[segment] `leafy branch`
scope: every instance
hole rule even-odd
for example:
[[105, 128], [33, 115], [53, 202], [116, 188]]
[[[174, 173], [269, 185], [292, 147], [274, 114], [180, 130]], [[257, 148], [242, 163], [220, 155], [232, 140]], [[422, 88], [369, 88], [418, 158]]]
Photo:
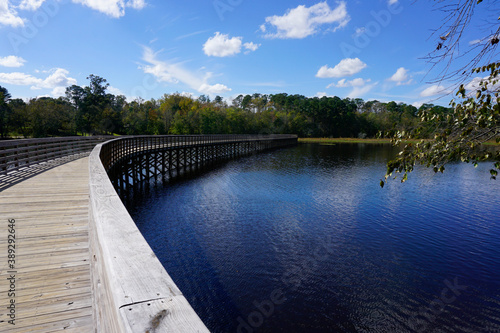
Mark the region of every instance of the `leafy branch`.
[[412, 172], [416, 164], [432, 167], [435, 172], [444, 172], [446, 163], [458, 160], [463, 162], [472, 163], [476, 166], [479, 161], [493, 160], [494, 164], [490, 172], [492, 179], [496, 179], [500, 166], [500, 149], [489, 149], [483, 144], [489, 141], [500, 143], [500, 62], [491, 64], [479, 68], [473, 69], [473, 73], [488, 73], [488, 76], [480, 80], [472, 93], [467, 90], [462, 83], [456, 94], [461, 102], [453, 100], [449, 103], [453, 108], [453, 112], [448, 114], [438, 114], [424, 110], [419, 113], [421, 124], [409, 132], [399, 131], [395, 134], [392, 141], [394, 145], [400, 145], [404, 140], [420, 138], [426, 128], [434, 128], [434, 135], [432, 140], [422, 140], [416, 143], [407, 143], [397, 157], [387, 163], [387, 171], [384, 179], [379, 183], [383, 187], [388, 178], [397, 173], [403, 174], [401, 181], [405, 182], [408, 178], [408, 173]]

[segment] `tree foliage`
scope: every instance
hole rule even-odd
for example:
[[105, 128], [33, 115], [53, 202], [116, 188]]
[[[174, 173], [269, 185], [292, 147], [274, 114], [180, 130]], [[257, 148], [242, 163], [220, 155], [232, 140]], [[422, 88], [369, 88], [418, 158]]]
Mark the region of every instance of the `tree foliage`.
[[[438, 31], [440, 36], [436, 50], [429, 54], [428, 59], [434, 66], [445, 63], [438, 80], [449, 80], [461, 82], [456, 94], [458, 99], [450, 102], [453, 112], [449, 113], [425, 109], [419, 113], [420, 125], [410, 131], [398, 130], [393, 138], [394, 144], [400, 144], [405, 140], [412, 139], [421, 136], [424, 131], [434, 134], [432, 140], [428, 141], [423, 140], [417, 143], [407, 143], [397, 158], [388, 162], [385, 179], [379, 184], [383, 187], [386, 180], [395, 173], [403, 174], [401, 181], [407, 181], [409, 172], [413, 171], [415, 164], [421, 164], [431, 168], [436, 172], [444, 172], [446, 162], [453, 161], [472, 162], [476, 167], [478, 162], [489, 160], [493, 161], [493, 166], [490, 170], [491, 179], [496, 179], [500, 166], [500, 154], [498, 146], [491, 148], [483, 144], [487, 142], [500, 142], [500, 98], [499, 93], [500, 63], [490, 60], [497, 56], [496, 50], [498, 46], [500, 34], [500, 25], [497, 18], [495, 23], [489, 23], [492, 29], [480, 40], [473, 42], [470, 50], [460, 53], [460, 44], [466, 31], [470, 26], [473, 17], [475, 6], [481, 4], [483, 0], [465, 0], [443, 5], [442, 10], [447, 14], [443, 24]], [[469, 57], [465, 65], [459, 65], [458, 69], [453, 66], [457, 58]], [[466, 80], [477, 74], [482, 75], [465, 84]], [[485, 65], [477, 66], [485, 61]]]
[[9, 105], [7, 104], [11, 97], [11, 96], [7, 89], [1, 86], [0, 87], [0, 137], [4, 138], [5, 137], [7, 136], [10, 111]]
[[403, 140], [411, 139], [419, 136], [424, 126], [433, 129], [434, 135], [433, 140], [428, 141], [424, 140], [417, 143], [407, 143], [397, 158], [387, 164], [386, 179], [391, 176], [394, 172], [403, 174], [402, 178], [403, 182], [407, 180], [409, 172], [413, 171], [415, 164], [422, 164], [428, 167], [432, 167], [435, 172], [444, 172], [446, 162], [459, 160], [463, 162], [472, 163], [476, 166], [479, 161], [493, 160], [494, 165], [490, 171], [491, 177], [495, 180], [500, 168], [500, 151], [484, 145], [484, 143], [491, 141], [500, 143], [500, 98], [499, 91], [500, 63], [493, 63], [474, 70], [476, 74], [486, 72], [490, 75], [478, 82], [476, 90], [469, 94], [462, 84], [456, 94], [460, 100], [450, 102], [453, 109], [453, 113], [436, 113], [429, 110], [424, 110], [420, 113], [421, 121], [420, 126], [408, 132], [399, 131], [393, 140], [395, 144], [401, 144]]
[[[151, 135], [162, 134], [280, 134], [293, 133], [303, 137], [374, 137], [380, 131], [393, 133], [398, 130], [406, 130], [418, 122], [417, 108], [403, 103], [371, 101], [334, 97], [315, 97], [311, 98], [301, 95], [289, 95], [285, 93], [269, 95], [264, 94], [240, 95], [229, 103], [218, 95], [211, 101], [209, 97], [203, 95], [197, 98], [176, 93], [166, 94], [160, 98], [147, 101], [139, 98], [128, 102], [124, 96], [117, 96], [107, 93], [107, 83], [105, 79], [91, 74], [88, 88], [74, 85], [67, 88], [65, 97], [55, 99], [46, 97], [30, 100], [26, 102], [19, 99], [11, 99], [5, 105], [9, 107], [10, 115], [6, 123], [12, 135], [27, 137], [88, 134], [121, 134], [134, 135], [147, 134]], [[425, 105], [436, 112], [444, 108], [432, 105]]]

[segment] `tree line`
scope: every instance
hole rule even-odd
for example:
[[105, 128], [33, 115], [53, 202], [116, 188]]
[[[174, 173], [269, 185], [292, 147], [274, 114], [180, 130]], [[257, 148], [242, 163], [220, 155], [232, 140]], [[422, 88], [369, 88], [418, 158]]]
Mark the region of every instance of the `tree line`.
[[[420, 121], [418, 113], [424, 109], [433, 114], [449, 114], [451, 109], [426, 103], [419, 108], [402, 103], [373, 101], [365, 101], [359, 98], [354, 99], [334, 97], [306, 97], [302, 95], [270, 94], [238, 95], [229, 105], [222, 97], [217, 96], [212, 100], [206, 95], [195, 98], [177, 93], [167, 94], [158, 99], [144, 100], [139, 98], [131, 102], [127, 102], [126, 97], [121, 95], [116, 96], [107, 92], [108, 84], [105, 78], [90, 74], [88, 86], [83, 87], [75, 85], [68, 87], [64, 97], [55, 98], [45, 97], [37, 98], [26, 101], [11, 97], [6, 88], [0, 87], [0, 137], [35, 137], [106, 134], [132, 135], [195, 134], [296, 134], [302, 137], [375, 137], [379, 132], [387, 136], [397, 131], [408, 130], [418, 125]], [[429, 136], [433, 129], [421, 132], [422, 137]]]

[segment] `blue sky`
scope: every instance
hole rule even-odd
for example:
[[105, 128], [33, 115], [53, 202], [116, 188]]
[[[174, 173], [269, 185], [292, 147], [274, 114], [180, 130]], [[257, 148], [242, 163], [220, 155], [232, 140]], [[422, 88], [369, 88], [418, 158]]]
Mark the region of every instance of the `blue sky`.
[[[98, 75], [108, 80], [111, 93], [125, 95], [130, 100], [140, 96], [147, 100], [171, 93], [219, 95], [229, 99], [240, 94], [273, 94], [282, 92], [309, 96], [334, 96], [403, 102], [418, 106], [427, 101], [446, 106], [451, 99], [448, 82], [429, 84], [440, 72], [432, 68], [423, 58], [436, 47], [439, 36], [432, 36], [432, 31], [440, 26], [444, 17], [431, 0], [360, 0], [348, 1], [292, 0], [282, 1], [242, 0], [60, 0], [0, 0], [0, 85], [6, 87], [14, 98], [28, 98], [40, 96], [61, 96], [68, 85], [86, 86], [88, 74]], [[463, 37], [466, 44], [482, 38], [481, 31], [471, 30]]]

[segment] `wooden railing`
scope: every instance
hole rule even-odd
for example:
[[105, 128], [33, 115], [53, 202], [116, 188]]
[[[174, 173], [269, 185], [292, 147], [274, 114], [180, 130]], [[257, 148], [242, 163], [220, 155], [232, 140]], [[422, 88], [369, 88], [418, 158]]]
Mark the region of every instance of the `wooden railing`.
[[49, 138], [31, 139], [9, 140], [0, 141], [0, 175], [13, 171], [19, 170], [21, 168], [67, 156], [85, 152], [90, 152], [96, 145], [112, 138], [112, 136], [93, 136], [89, 137], [71, 137]]
[[96, 146], [89, 157], [90, 185], [90, 204], [89, 221], [93, 304], [95, 332], [208, 332], [208, 330], [159, 261], [130, 216], [117, 193], [107, 172], [118, 163], [123, 163], [139, 154], [149, 154], [156, 151], [175, 150], [187, 147], [197, 148], [201, 147], [224, 145], [228, 147], [242, 147], [236, 144], [245, 142], [259, 148], [259, 151], [279, 146], [286, 146], [297, 142], [297, 136], [202, 135], [204, 136], [143, 136], [112, 140]]
[[297, 143], [297, 135], [178, 135], [171, 135], [167, 136], [137, 136], [113, 140], [102, 146], [100, 158], [107, 172], [116, 164], [120, 163], [134, 154], [154, 151], [168, 149], [172, 147], [186, 147], [207, 146], [228, 143], [255, 142], [278, 142], [288, 140]]

